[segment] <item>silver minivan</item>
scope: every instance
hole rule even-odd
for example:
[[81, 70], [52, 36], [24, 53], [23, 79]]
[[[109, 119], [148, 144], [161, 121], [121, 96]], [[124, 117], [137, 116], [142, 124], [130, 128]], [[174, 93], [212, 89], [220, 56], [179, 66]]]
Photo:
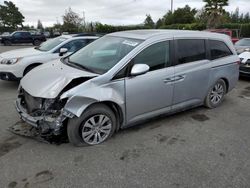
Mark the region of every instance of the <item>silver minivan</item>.
[[225, 35], [213, 33], [194, 31], [166, 30], [137, 30], [112, 33], [99, 39], [77, 52], [67, 57], [40, 66], [29, 73], [21, 80], [18, 97], [16, 101], [16, 109], [24, 121], [40, 130], [42, 134], [59, 135], [66, 130], [70, 142], [76, 146], [100, 144], [112, 136], [116, 131], [136, 124], [144, 120], [164, 114], [170, 114], [198, 106], [203, 105], [209, 108], [214, 108], [220, 105], [225, 95], [235, 87], [239, 77], [239, 59], [230, 38]]

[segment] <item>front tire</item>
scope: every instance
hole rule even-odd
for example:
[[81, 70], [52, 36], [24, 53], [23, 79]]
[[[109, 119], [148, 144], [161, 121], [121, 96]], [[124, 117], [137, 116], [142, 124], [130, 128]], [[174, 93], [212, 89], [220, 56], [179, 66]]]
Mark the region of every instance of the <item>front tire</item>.
[[113, 111], [107, 106], [103, 104], [96, 104], [91, 106], [78, 118], [79, 117], [77, 117], [70, 119], [67, 126], [67, 131], [69, 142], [75, 146], [76, 146], [97, 145], [102, 143], [111, 137], [114, 133], [116, 129], [116, 117]]
[[212, 87], [209, 91], [206, 97], [205, 102], [205, 106], [212, 109], [212, 108], [216, 108], [217, 107], [223, 102], [226, 92], [226, 84], [224, 80], [222, 79], [221, 79], [217, 81]]
[[4, 44], [4, 46], [11, 46], [12, 45], [11, 41], [7, 40], [3, 42]]

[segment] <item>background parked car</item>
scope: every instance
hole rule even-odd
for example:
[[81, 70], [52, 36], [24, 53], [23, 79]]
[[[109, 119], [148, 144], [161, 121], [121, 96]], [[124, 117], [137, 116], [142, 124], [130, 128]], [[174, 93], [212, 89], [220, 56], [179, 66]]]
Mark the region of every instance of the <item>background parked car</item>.
[[56, 37], [61, 36], [61, 33], [57, 31], [56, 31], [54, 32], [53, 33], [53, 37]]
[[2, 33], [0, 37], [3, 36], [9, 36], [11, 34], [9, 32], [5, 32], [3, 33]]
[[244, 53], [243, 52], [247, 49], [249, 49], [250, 51], [250, 38], [244, 38], [235, 43], [235, 47], [238, 54]]
[[57, 59], [75, 52], [93, 41], [99, 37], [94, 36], [78, 37], [74, 37], [67, 35], [68, 36], [63, 36], [52, 39], [47, 41], [43, 43], [39, 46], [34, 48], [28, 48], [10, 51], [0, 54], [0, 79], [5, 80], [13, 81], [18, 80], [21, 78], [34, 68], [41, 64], [46, 63], [51, 60]]
[[43, 33], [46, 38], [50, 38], [51, 36], [50, 32], [47, 31], [43, 32]]
[[250, 52], [248, 51], [246, 51], [242, 53], [239, 56], [241, 61], [240, 68], [240, 74], [241, 76], [250, 77]]
[[1, 43], [5, 44], [3, 45], [21, 44], [26, 43], [24, 44], [31, 43], [36, 46], [40, 45], [42, 42], [46, 41], [46, 40], [45, 36], [41, 34], [39, 35], [33, 35], [29, 32], [25, 31], [15, 31], [17, 32], [13, 32], [11, 35], [7, 36], [2, 36], [1, 39]]
[[233, 43], [235, 43], [239, 40], [240, 34], [239, 35], [239, 30], [235, 29], [232, 30], [228, 29], [211, 29], [206, 31], [213, 32], [223, 34], [228, 35], [231, 39]]

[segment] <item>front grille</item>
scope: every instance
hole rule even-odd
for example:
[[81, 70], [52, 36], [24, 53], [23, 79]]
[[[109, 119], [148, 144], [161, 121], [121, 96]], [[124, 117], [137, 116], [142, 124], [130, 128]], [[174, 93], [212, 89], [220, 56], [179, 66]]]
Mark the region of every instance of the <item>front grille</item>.
[[42, 109], [42, 105], [43, 99], [41, 98], [37, 98], [32, 96], [28, 93], [25, 91], [23, 91], [24, 100], [26, 108], [28, 113], [30, 114], [38, 110], [41, 110]]
[[250, 74], [250, 66], [245, 65], [241, 65], [240, 67], [240, 71], [247, 72], [249, 72]]

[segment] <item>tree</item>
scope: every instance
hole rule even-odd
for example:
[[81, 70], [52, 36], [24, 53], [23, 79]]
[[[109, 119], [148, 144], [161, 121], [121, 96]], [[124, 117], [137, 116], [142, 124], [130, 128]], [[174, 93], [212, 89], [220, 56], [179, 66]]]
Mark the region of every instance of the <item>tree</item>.
[[204, 24], [208, 22], [208, 19], [209, 17], [205, 9], [206, 8], [203, 8], [199, 10], [196, 15], [196, 20], [199, 24], [200, 23]]
[[170, 25], [175, 23], [174, 20], [174, 16], [172, 12], [170, 11], [168, 11], [163, 17], [163, 21], [165, 25]]
[[144, 25], [149, 28], [154, 28], [155, 23], [154, 22], [150, 14], [146, 15], [146, 18], [144, 22]]
[[23, 27], [23, 23], [25, 18], [13, 2], [9, 1], [4, 1], [4, 5], [0, 5], [0, 20], [1, 24], [5, 27], [15, 28], [15, 29], [19, 26]]
[[195, 20], [195, 16], [197, 12], [197, 10], [196, 9], [192, 9], [190, 6], [187, 5], [183, 8], [179, 8], [172, 13], [170, 10], [164, 17], [164, 21], [166, 25], [177, 24], [184, 24], [193, 23]]
[[250, 14], [248, 12], [246, 15], [245, 13], [244, 19], [244, 23], [249, 23], [250, 21]]
[[210, 28], [215, 28], [222, 23], [223, 17], [224, 13], [225, 15], [225, 11], [224, 7], [227, 6], [228, 6], [228, 0], [202, 0], [206, 3], [205, 8], [205, 10], [209, 17], [207, 27]]
[[41, 20], [38, 20], [37, 26], [37, 30], [38, 29], [42, 31], [44, 29], [42, 24]]
[[157, 29], [164, 25], [164, 20], [160, 18], [160, 20], [159, 18], [157, 22], [156, 23], [156, 27], [155, 25], [156, 29]]
[[62, 27], [64, 31], [69, 32], [75, 32], [79, 31], [79, 30], [83, 25], [83, 18], [80, 17], [78, 13], [73, 12], [71, 8], [69, 8], [69, 9], [65, 11], [65, 15], [63, 15], [63, 25]]
[[231, 14], [231, 21], [232, 23], [236, 23], [239, 22], [240, 15], [239, 11], [239, 7], [237, 7], [235, 11], [232, 13]]

